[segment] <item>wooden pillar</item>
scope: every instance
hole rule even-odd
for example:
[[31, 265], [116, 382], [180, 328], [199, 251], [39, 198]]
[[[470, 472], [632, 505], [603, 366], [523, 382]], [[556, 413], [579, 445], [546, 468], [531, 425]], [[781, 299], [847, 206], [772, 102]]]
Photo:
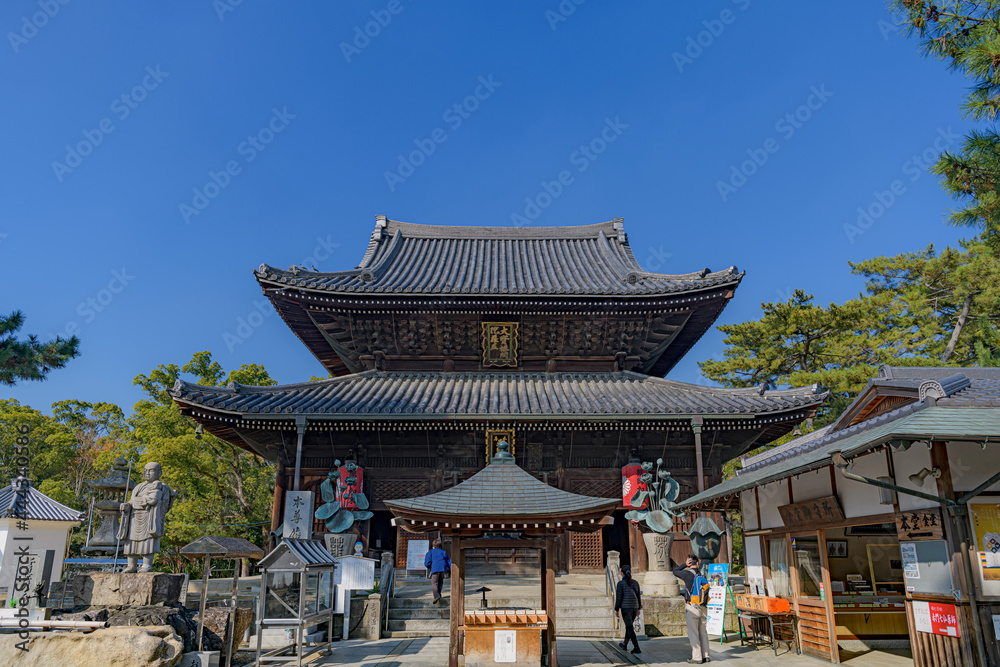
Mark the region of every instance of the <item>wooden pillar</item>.
[[295, 420], [297, 435], [297, 439], [295, 465], [295, 473], [292, 486], [293, 491], [297, 491], [300, 489], [301, 465], [303, 442], [307, 424], [306, 418], [302, 416], [297, 416]]
[[702, 431], [703, 419], [700, 415], [691, 418], [692, 429], [694, 434], [697, 477], [697, 488], [699, 493], [705, 491], [704, 465], [702, 447]]
[[556, 604], [555, 581], [556, 572], [555, 553], [555, 541], [553, 537], [547, 537], [545, 549], [545, 574], [543, 600], [548, 624], [548, 635], [549, 657], [548, 664], [552, 667], [558, 666], [556, 644]]
[[456, 534], [452, 538], [452, 555], [450, 599], [449, 663], [449, 667], [458, 667], [458, 657], [462, 653], [461, 638], [462, 625], [464, 620], [464, 585], [465, 561], [460, 536]]
[[[270, 531], [275, 533], [282, 522], [284, 497], [287, 486], [286, 471], [284, 464], [279, 460], [277, 464], [277, 468], [272, 509], [271, 526]], [[273, 549], [276, 545], [276, 540], [273, 538], [269, 538], [269, 549]]]

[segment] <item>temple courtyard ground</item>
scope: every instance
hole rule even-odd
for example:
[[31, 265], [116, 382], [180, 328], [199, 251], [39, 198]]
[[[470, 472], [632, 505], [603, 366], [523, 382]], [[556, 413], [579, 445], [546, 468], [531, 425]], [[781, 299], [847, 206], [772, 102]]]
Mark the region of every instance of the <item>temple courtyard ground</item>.
[[[393, 667], [414, 666], [443, 667], [448, 664], [448, 639], [441, 637], [408, 639], [385, 639], [377, 641], [353, 640], [336, 644], [333, 655], [315, 659], [307, 663], [310, 667], [350, 665], [356, 667]], [[641, 642], [642, 655], [634, 656], [624, 654], [609, 641], [583, 638], [562, 638], [558, 639], [559, 667], [585, 667], [601, 665], [662, 665], [685, 664], [690, 655], [690, 646], [684, 637], [660, 637]], [[830, 663], [814, 658], [794, 654], [781, 649], [776, 659], [773, 650], [741, 648], [737, 642], [721, 646], [717, 640], [711, 643], [712, 660], [708, 664], [718, 667], [755, 667], [769, 665], [784, 667], [816, 667]], [[870, 652], [864, 654], [848, 656], [844, 654], [842, 664], [852, 667], [912, 667], [913, 663], [909, 658], [886, 652]]]

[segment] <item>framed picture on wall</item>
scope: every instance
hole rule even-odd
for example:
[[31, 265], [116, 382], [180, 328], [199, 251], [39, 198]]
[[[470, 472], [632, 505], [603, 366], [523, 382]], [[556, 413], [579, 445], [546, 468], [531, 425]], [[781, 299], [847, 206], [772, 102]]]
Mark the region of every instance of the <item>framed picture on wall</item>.
[[828, 554], [828, 558], [848, 558], [848, 542], [845, 540], [827, 540], [826, 542]]

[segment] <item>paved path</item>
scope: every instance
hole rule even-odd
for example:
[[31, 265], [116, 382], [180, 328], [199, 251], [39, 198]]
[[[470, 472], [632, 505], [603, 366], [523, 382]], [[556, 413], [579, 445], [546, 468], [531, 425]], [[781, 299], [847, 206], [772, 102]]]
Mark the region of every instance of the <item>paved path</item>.
[[[307, 662], [311, 667], [349, 665], [360, 667], [396, 667], [411, 666], [444, 667], [448, 661], [448, 638], [418, 638], [414, 639], [387, 639], [376, 641], [353, 640], [334, 644], [334, 655]], [[603, 640], [580, 638], [559, 638], [559, 667], [591, 667], [613, 665], [668, 665], [685, 664], [690, 655], [690, 648], [685, 637], [651, 639], [640, 643], [643, 651], [638, 657], [624, 654], [611, 643]], [[761, 667], [773, 665], [780, 667], [820, 667], [826, 663], [817, 659], [779, 651], [780, 655], [775, 659], [773, 650], [742, 648], [737, 645], [722, 645], [713, 640], [711, 666], [716, 667]], [[912, 667], [912, 660], [891, 653], [875, 652], [853, 657], [842, 664], [852, 667]]]

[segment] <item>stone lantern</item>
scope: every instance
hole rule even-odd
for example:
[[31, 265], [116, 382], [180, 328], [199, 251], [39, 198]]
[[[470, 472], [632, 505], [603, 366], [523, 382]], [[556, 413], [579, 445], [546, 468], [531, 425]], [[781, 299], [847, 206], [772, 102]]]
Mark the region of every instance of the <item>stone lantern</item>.
[[114, 554], [119, 544], [117, 534], [119, 530], [120, 504], [125, 502], [127, 492], [137, 485], [128, 476], [128, 465], [124, 458], [119, 458], [114, 463], [108, 476], [101, 479], [85, 482], [93, 491], [93, 508], [100, 514], [100, 523], [97, 530], [81, 550], [85, 554]]

